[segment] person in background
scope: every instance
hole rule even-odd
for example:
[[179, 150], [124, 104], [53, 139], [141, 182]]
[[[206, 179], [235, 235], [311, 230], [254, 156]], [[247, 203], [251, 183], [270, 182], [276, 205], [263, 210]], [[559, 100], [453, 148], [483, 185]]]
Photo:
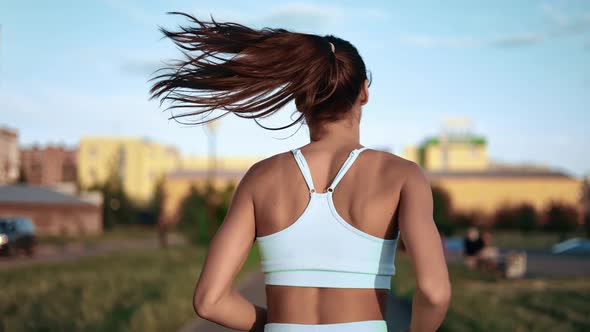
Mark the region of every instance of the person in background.
[[482, 233], [482, 237], [483, 247], [479, 252], [478, 257], [479, 264], [482, 268], [493, 271], [497, 269], [498, 263], [499, 252], [498, 248], [492, 245], [492, 241], [493, 239], [491, 231], [487, 230]]
[[463, 254], [464, 262], [467, 267], [471, 269], [476, 267], [478, 259], [478, 255], [484, 244], [479, 231], [475, 226], [470, 226], [467, 231], [464, 240], [464, 249]]

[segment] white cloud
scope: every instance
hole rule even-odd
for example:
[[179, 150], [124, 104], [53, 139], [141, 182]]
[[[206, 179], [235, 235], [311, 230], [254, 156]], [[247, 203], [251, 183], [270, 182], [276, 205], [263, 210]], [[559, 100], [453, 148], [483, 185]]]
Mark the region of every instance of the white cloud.
[[471, 36], [443, 36], [421, 35], [408, 35], [400, 37], [400, 42], [405, 45], [423, 48], [480, 48], [485, 47], [508, 48], [518, 47], [530, 45], [540, 42], [544, 39], [544, 36], [539, 34], [514, 34], [516, 35], [511, 35], [487, 39], [483, 38], [478, 38]]
[[154, 21], [157, 22], [160, 18], [159, 16], [149, 12], [140, 6], [141, 5], [136, 4], [129, 0], [102, 0], [104, 4], [113, 9], [138, 22], [144, 23], [152, 25]]
[[545, 30], [527, 32], [490, 38], [483, 37], [463, 36], [445, 36], [423, 35], [407, 35], [400, 38], [400, 43], [410, 46], [426, 48], [466, 48], [483, 47], [506, 48], [513, 48], [533, 45], [548, 41], [555, 38], [579, 34], [590, 29], [590, 13], [580, 13], [572, 15], [565, 14], [561, 8], [551, 4], [546, 4], [541, 6], [542, 13], [548, 18], [549, 23]]
[[536, 44], [543, 41], [546, 37], [542, 34], [536, 33], [525, 33], [527, 34], [513, 35], [501, 38], [498, 38], [489, 42], [487, 45], [501, 48], [505, 48], [518, 47]]
[[545, 13], [547, 17], [555, 23], [562, 25], [568, 24], [570, 22], [570, 18], [561, 11], [561, 10], [550, 4], [544, 4], [541, 8], [544, 13]]
[[454, 36], [448, 37], [441, 37], [426, 35], [408, 35], [401, 37], [401, 42], [406, 45], [425, 48], [467, 48], [478, 47], [482, 46], [482, 41], [476, 39], [472, 37], [458, 37]]
[[330, 5], [302, 2], [292, 2], [269, 7], [267, 11], [247, 12], [208, 10], [204, 11], [200, 8], [193, 8], [187, 12], [192, 13], [198, 18], [209, 19], [211, 14], [217, 20], [224, 20], [253, 25], [260, 28], [265, 26], [277, 28], [279, 27], [312, 30], [328, 26], [334, 24], [344, 23], [354, 19], [369, 20], [378, 20], [387, 19], [388, 16], [386, 12], [377, 8], [365, 6], [359, 7], [353, 7], [341, 5]]

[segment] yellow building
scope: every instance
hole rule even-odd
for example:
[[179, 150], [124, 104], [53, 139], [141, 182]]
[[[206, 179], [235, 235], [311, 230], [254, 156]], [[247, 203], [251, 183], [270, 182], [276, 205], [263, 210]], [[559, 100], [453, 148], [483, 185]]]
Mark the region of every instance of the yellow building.
[[491, 222], [494, 214], [498, 208], [505, 206], [513, 206], [528, 202], [541, 214], [552, 201], [565, 203], [574, 207], [578, 210], [578, 214], [581, 218], [583, 210], [580, 201], [582, 186], [582, 181], [562, 173], [554, 171], [526, 170], [500, 170], [473, 171], [463, 172], [446, 172], [430, 171], [426, 172], [433, 185], [439, 186], [448, 192], [451, 198], [453, 210], [459, 212], [476, 213], [484, 223]]
[[402, 157], [415, 162], [422, 166], [426, 169], [434, 171], [454, 171], [477, 170], [486, 170], [489, 166], [486, 145], [486, 141], [483, 137], [467, 134], [469, 135], [442, 135], [438, 137], [431, 137], [427, 139], [419, 146], [409, 146], [405, 148]]
[[[498, 208], [507, 205], [517, 205], [523, 203], [531, 203], [540, 213], [553, 201], [562, 202], [575, 207], [582, 211], [581, 196], [582, 180], [546, 167], [533, 166], [503, 165], [490, 160], [487, 152], [486, 141], [483, 137], [469, 134], [448, 135], [441, 137], [430, 137], [418, 146], [409, 146], [404, 150], [402, 157], [416, 162], [424, 169], [432, 184], [442, 187], [450, 194], [454, 211], [459, 212], [476, 213], [483, 218], [479, 222], [488, 222]], [[215, 164], [214, 186], [221, 190], [230, 184], [236, 185], [249, 167], [264, 157], [217, 157], [214, 162], [205, 155], [184, 157], [178, 169], [168, 172], [164, 184], [164, 193], [163, 220], [173, 222], [177, 219], [180, 205], [192, 186], [203, 189], [208, 177], [213, 175], [209, 171]]]
[[578, 209], [580, 217], [582, 210], [580, 198], [582, 187], [582, 180], [545, 167], [531, 166], [502, 165], [490, 161], [488, 157], [485, 139], [479, 136], [461, 134], [463, 135], [444, 135], [428, 138], [420, 146], [409, 146], [405, 148], [402, 157], [417, 163], [424, 169], [432, 184], [440, 187], [449, 193], [452, 201], [453, 209], [458, 212], [475, 213], [481, 217], [483, 222], [488, 222], [499, 207], [506, 206], [512, 206], [524, 203], [530, 203], [540, 212], [547, 207], [549, 203], [553, 201], [565, 203]]
[[[247, 170], [255, 163], [263, 159], [263, 157], [236, 157], [224, 156], [215, 158], [214, 162], [203, 154], [202, 156], [190, 156], [183, 158], [181, 168], [170, 172], [166, 176], [164, 183], [164, 198], [162, 220], [168, 223], [174, 223], [178, 220], [180, 207], [183, 200], [187, 195], [192, 186], [204, 190], [208, 177], [212, 175], [212, 184], [216, 189], [223, 190], [229, 185], [236, 186]], [[214, 173], [209, 173], [212, 165], [216, 165]]]
[[136, 202], [140, 204], [145, 204], [152, 198], [157, 181], [169, 171], [179, 168], [181, 161], [179, 154], [174, 147], [158, 144], [145, 139], [132, 137], [83, 137], [80, 141], [78, 155], [78, 180], [81, 187], [86, 188], [103, 183], [112, 172], [117, 172], [122, 179], [125, 192]]
[[216, 170], [217, 169], [228, 171], [245, 171], [253, 164], [262, 159], [262, 157], [255, 157], [219, 156], [212, 160], [206, 155], [193, 155], [182, 158], [181, 167], [182, 169], [187, 170], [204, 171], [210, 168], [214, 162]]

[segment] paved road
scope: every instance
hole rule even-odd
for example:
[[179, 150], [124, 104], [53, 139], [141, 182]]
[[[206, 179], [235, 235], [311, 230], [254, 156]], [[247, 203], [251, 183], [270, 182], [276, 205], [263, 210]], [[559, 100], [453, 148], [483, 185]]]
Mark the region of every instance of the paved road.
[[[411, 314], [411, 303], [399, 300], [390, 295], [388, 305], [388, 310], [386, 318], [389, 332], [395, 332], [402, 331], [409, 326]], [[266, 307], [264, 279], [263, 273], [259, 271], [255, 271], [246, 276], [239, 288], [242, 295], [255, 304]], [[178, 332], [213, 332], [236, 331], [232, 329], [228, 329], [217, 324], [198, 318], [196, 320], [187, 324]]]
[[[157, 236], [147, 238], [113, 239], [106, 240], [95, 243], [70, 243], [63, 245], [51, 245], [47, 244], [39, 245], [34, 257], [31, 258], [22, 256], [12, 257], [0, 257], [0, 270], [4, 269], [30, 265], [41, 263], [49, 263], [71, 261], [86, 257], [99, 255], [111, 252], [140, 249], [158, 248], [160, 245]], [[168, 241], [169, 245], [176, 245], [185, 243], [186, 241], [182, 236], [175, 234], [170, 234]]]
[[[546, 250], [538, 250], [526, 249], [527, 257], [527, 271], [524, 277], [590, 277], [590, 257], [576, 255], [554, 254]], [[461, 251], [455, 250], [449, 250], [447, 253], [447, 262], [461, 262]], [[510, 250], [501, 248], [500, 255], [504, 255]]]

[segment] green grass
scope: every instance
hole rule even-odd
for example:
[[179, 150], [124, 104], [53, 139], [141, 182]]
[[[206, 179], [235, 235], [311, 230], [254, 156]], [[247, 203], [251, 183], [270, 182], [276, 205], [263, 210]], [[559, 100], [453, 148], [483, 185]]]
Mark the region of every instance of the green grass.
[[[449, 270], [452, 286], [452, 299], [447, 315], [439, 331], [467, 332], [484, 331], [590, 331], [590, 278], [544, 278], [521, 280], [508, 280], [496, 275], [477, 270], [471, 271], [458, 264], [450, 264]], [[396, 274], [392, 281], [392, 290], [400, 296], [411, 300], [415, 287], [415, 283], [409, 259], [405, 254], [399, 252], [396, 262]]]
[[[203, 247], [183, 246], [112, 254], [56, 264], [43, 264], [0, 271], [0, 283], [2, 287], [0, 294], [0, 331], [175, 331], [188, 322], [197, 317], [192, 308], [192, 295], [206, 252]], [[249, 270], [257, 266], [258, 262], [257, 248], [255, 246], [238, 276], [238, 280]]]

